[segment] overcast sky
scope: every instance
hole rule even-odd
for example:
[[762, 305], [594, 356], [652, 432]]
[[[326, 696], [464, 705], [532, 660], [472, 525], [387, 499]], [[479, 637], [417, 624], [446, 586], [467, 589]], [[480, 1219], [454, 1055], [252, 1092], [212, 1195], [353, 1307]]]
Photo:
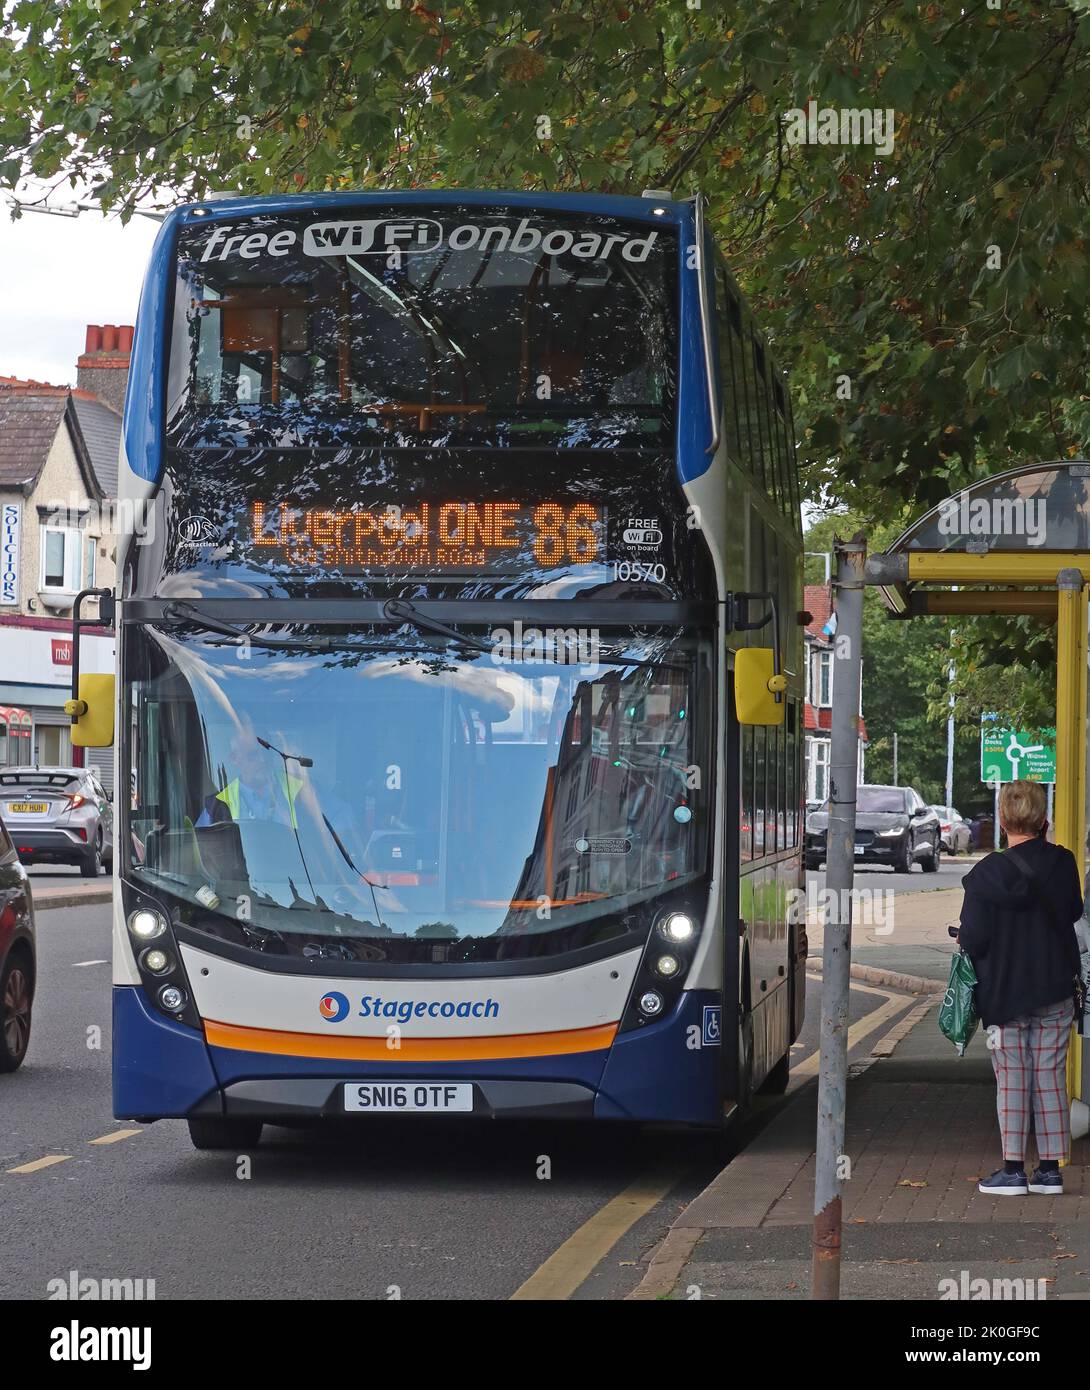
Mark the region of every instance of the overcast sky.
[[7, 207], [0, 203], [0, 263], [4, 268], [0, 313], [0, 374], [57, 383], [76, 383], [76, 358], [83, 351], [87, 324], [134, 324], [142, 278], [158, 225], [146, 217], [135, 216], [127, 226], [94, 212], [83, 212], [76, 218], [29, 213], [12, 223]]

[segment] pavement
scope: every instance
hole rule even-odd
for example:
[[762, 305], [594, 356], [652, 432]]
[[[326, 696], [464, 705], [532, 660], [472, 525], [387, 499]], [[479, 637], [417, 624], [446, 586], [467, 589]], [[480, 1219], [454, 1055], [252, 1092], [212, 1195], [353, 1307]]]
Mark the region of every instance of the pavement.
[[62, 865], [36, 865], [27, 869], [36, 914], [51, 909], [104, 904], [112, 901], [112, 876], [107, 874], [95, 879], [84, 879], [78, 867]]
[[[1090, 1140], [1076, 1140], [1064, 1171], [1065, 1195], [997, 1198], [977, 1192], [977, 1179], [1000, 1166], [994, 1080], [982, 1030], [961, 1059], [937, 1028], [937, 1008], [954, 944], [945, 927], [959, 918], [959, 889], [898, 895], [892, 932], [862, 925], [853, 941], [853, 976], [863, 970], [914, 982], [917, 1003], [849, 1069], [843, 1198], [842, 1298], [875, 1300], [968, 1297], [1090, 1299]], [[643, 1278], [629, 1299], [803, 1300], [810, 1297], [817, 1081], [812, 1079], [795, 1092], [754, 1140], [680, 1213], [663, 1243], [645, 1254]], [[821, 927], [810, 930], [813, 966], [820, 964]]]

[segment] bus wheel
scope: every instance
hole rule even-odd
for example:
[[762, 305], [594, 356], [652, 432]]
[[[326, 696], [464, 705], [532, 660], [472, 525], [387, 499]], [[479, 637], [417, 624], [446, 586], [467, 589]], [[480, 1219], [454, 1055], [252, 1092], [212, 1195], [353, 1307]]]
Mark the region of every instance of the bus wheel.
[[758, 1089], [760, 1095], [783, 1095], [786, 1091], [789, 1082], [790, 1072], [790, 1056], [789, 1051], [778, 1061], [768, 1074]]
[[191, 1141], [196, 1149], [203, 1150], [243, 1150], [257, 1147], [260, 1141], [263, 1125], [261, 1121], [248, 1119], [209, 1117], [187, 1119]]

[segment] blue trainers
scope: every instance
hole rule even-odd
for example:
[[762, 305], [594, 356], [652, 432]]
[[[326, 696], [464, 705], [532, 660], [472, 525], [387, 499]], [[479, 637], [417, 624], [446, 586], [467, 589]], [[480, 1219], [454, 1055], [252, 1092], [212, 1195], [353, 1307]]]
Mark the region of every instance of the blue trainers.
[[1002, 1168], [990, 1176], [978, 1182], [978, 1191], [990, 1195], [1027, 1195], [1028, 1190], [1027, 1179], [1024, 1170], [1020, 1170], [1016, 1173], [1008, 1173]]
[[1063, 1182], [1061, 1170], [1043, 1171], [1038, 1167], [1034, 1172], [1028, 1186], [1028, 1192], [1047, 1195], [1063, 1195]]

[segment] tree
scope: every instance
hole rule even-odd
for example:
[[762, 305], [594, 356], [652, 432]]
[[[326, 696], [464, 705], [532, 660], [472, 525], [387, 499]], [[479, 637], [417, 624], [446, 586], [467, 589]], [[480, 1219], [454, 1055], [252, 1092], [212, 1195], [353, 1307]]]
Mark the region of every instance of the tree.
[[[476, 0], [433, 8], [391, 0], [212, 0], [202, 5], [135, 3], [131, 0], [17, 0], [8, 13], [0, 55], [0, 187], [17, 188], [25, 178], [89, 180], [104, 203], [127, 211], [153, 192], [171, 201], [221, 188], [256, 193], [299, 189], [475, 186], [636, 192], [648, 185], [703, 191], [734, 266], [794, 375], [802, 470], [808, 493], [854, 504], [932, 502], [969, 480], [1016, 462], [1079, 453], [1090, 423], [1087, 350], [1088, 246], [1090, 0], [1058, 4], [969, 0], [954, 6], [900, 0], [726, 0], [706, 8], [697, 0], [555, 0], [550, 5]], [[892, 113], [894, 141], [885, 147], [863, 113]], [[809, 134], [846, 136], [849, 143], [809, 143]]]

